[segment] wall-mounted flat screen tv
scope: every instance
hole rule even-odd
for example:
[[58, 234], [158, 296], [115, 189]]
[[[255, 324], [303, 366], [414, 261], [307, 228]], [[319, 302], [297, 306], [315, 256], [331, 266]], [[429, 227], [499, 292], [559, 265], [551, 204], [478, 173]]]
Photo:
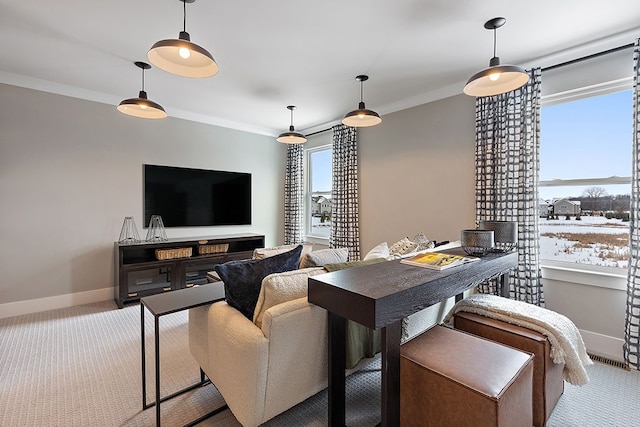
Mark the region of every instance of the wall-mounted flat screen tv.
[[165, 227], [211, 226], [229, 225], [251, 225], [251, 173], [246, 173], [196, 169], [154, 165], [144, 165], [144, 227], [148, 226], [152, 215], [160, 215]]

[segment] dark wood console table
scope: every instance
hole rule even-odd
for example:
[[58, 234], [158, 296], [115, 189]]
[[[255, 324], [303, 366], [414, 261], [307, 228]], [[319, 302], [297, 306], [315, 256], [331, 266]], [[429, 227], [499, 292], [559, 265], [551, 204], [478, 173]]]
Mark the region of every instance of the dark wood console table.
[[[382, 328], [382, 379], [381, 426], [399, 426], [399, 419], [401, 322], [403, 318], [427, 307], [457, 295], [491, 278], [503, 277], [517, 265], [517, 252], [507, 253], [492, 253], [485, 256], [479, 261], [441, 271], [401, 264], [398, 260], [342, 270], [308, 278], [308, 301], [328, 310], [329, 346], [329, 376], [328, 405], [329, 425], [343, 427], [345, 423], [345, 349], [346, 319], [353, 320], [372, 329]], [[443, 252], [464, 254], [460, 248]], [[503, 293], [506, 281], [502, 279]]]

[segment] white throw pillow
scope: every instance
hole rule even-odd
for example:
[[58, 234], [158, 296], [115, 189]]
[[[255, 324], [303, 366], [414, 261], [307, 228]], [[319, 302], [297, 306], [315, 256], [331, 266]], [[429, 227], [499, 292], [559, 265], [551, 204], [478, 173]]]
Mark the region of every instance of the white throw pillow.
[[261, 327], [264, 314], [269, 308], [284, 302], [307, 296], [308, 284], [308, 277], [327, 272], [321, 267], [308, 268], [267, 275], [263, 280], [253, 317], [253, 322], [259, 327]]
[[300, 264], [300, 268], [319, 267], [323, 266], [327, 264], [346, 262], [348, 261], [349, 252], [347, 248], [331, 248], [329, 249], [322, 249], [310, 252], [303, 256]]
[[381, 258], [387, 259], [389, 256], [389, 248], [386, 241], [372, 248], [366, 255], [363, 259], [364, 261], [372, 259]]

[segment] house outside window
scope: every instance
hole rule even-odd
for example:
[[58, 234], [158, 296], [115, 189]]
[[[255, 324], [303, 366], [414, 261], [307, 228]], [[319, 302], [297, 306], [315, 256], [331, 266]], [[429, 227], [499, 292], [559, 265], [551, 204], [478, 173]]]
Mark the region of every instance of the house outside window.
[[307, 241], [328, 244], [330, 236], [331, 224], [332, 203], [331, 196], [332, 174], [332, 149], [331, 145], [324, 145], [305, 150], [306, 163], [305, 174], [305, 183], [306, 187], [305, 198], [305, 233]]
[[629, 245], [629, 218], [631, 182], [632, 110], [632, 90], [618, 90], [592, 96], [578, 93], [563, 102], [545, 105], [544, 100], [541, 111], [541, 138], [539, 194], [540, 257], [543, 263], [547, 261], [569, 265], [573, 268], [602, 269], [622, 269], [628, 267]]

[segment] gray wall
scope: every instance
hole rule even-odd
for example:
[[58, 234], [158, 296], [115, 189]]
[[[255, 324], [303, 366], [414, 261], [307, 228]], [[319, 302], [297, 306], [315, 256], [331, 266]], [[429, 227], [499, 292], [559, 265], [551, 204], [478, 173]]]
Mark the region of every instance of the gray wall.
[[[113, 243], [118, 237], [125, 216], [133, 216], [143, 239], [146, 233], [142, 221], [142, 165], [146, 163], [187, 167], [251, 172], [253, 176], [253, 225], [234, 227], [167, 228], [168, 237], [184, 237], [246, 232], [265, 233], [267, 246], [281, 243], [283, 232], [282, 192], [286, 148], [269, 137], [171, 118], [159, 121], [142, 120], [122, 115], [112, 106], [6, 85], [0, 85], [0, 219], [0, 304], [110, 288], [113, 282]], [[458, 240], [461, 228], [473, 227], [474, 215], [473, 157], [474, 153], [474, 103], [472, 98], [462, 95], [384, 116], [382, 125], [360, 130], [361, 216], [362, 255], [382, 241], [393, 242], [422, 231], [432, 240]]]
[[363, 255], [374, 246], [385, 241], [390, 245], [406, 236], [411, 238], [421, 231], [431, 240], [460, 240], [460, 231], [465, 228], [474, 228], [475, 214], [474, 154], [475, 150], [475, 99], [464, 95], [452, 97], [384, 116], [383, 121], [379, 126], [359, 129], [360, 193], [361, 246]]
[[[253, 222], [252, 226], [166, 229], [169, 238], [245, 232], [265, 233], [267, 246], [283, 243], [283, 185], [285, 165], [285, 147], [268, 137], [171, 118], [160, 121], [149, 121], [122, 116], [114, 107], [0, 84], [0, 317], [12, 315], [6, 306], [19, 305], [16, 314], [33, 308], [29, 300], [101, 290], [98, 296], [112, 297], [113, 275], [113, 242], [117, 239], [125, 216], [133, 216], [143, 239], [146, 231], [142, 223], [142, 164], [147, 163], [249, 172], [253, 173]], [[359, 129], [361, 255], [382, 241], [393, 243], [422, 231], [430, 240], [458, 240], [461, 228], [474, 228], [474, 99], [461, 95], [387, 115], [379, 127]], [[545, 277], [546, 306], [567, 315], [581, 330], [589, 348], [596, 353], [619, 359], [624, 309], [623, 277], [618, 289], [586, 288], [570, 273], [565, 277]], [[83, 303], [64, 300], [56, 305]], [[326, 134], [317, 139], [331, 141]], [[42, 304], [40, 309], [55, 308]]]
[[113, 286], [113, 243], [118, 239], [124, 216], [133, 216], [142, 239], [146, 234], [142, 221], [142, 165], [146, 163], [196, 168], [251, 172], [253, 182], [253, 213], [251, 226], [181, 228], [167, 228], [167, 237], [200, 236], [245, 232], [264, 233], [268, 245], [282, 243], [282, 194], [285, 159], [285, 147], [269, 137], [172, 118], [156, 121], [138, 119], [120, 114], [113, 106], [0, 84], [0, 304], [108, 288]]

